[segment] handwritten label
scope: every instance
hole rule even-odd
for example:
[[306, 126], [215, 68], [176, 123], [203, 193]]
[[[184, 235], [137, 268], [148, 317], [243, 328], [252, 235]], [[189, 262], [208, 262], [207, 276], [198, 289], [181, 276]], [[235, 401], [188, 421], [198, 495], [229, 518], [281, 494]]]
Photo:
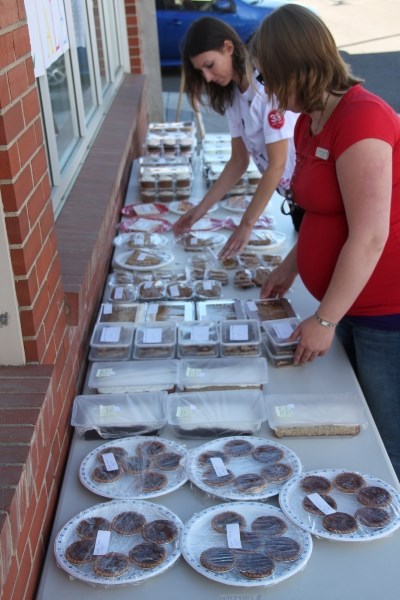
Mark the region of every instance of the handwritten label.
[[109, 543], [110, 541], [111, 531], [99, 530], [96, 536], [96, 540], [93, 552], [93, 555], [97, 556], [106, 554], [108, 551]]
[[320, 510], [326, 515], [332, 514], [336, 512], [318, 493], [312, 493], [307, 496], [310, 501]]
[[118, 464], [113, 453], [114, 452], [107, 452], [102, 454], [102, 458], [106, 469], [108, 471], [114, 471], [119, 469]]
[[106, 343], [115, 343], [119, 342], [121, 334], [121, 327], [119, 326], [111, 327], [105, 327], [102, 331], [100, 337], [100, 341]]
[[241, 325], [231, 325], [230, 328], [230, 341], [239, 341], [248, 340], [249, 338], [248, 325], [244, 324], [239, 324]]
[[227, 543], [229, 548], [233, 548], [240, 549], [242, 548], [240, 537], [240, 532], [239, 523], [229, 523], [226, 525], [227, 539]]
[[221, 457], [211, 457], [210, 460], [214, 469], [215, 472], [218, 477], [222, 477], [228, 475], [228, 471]]
[[201, 326], [193, 326], [190, 333], [190, 339], [197, 342], [204, 342], [209, 341], [209, 326], [207, 325], [203, 325]]
[[146, 344], [151, 344], [160, 343], [162, 340], [162, 335], [163, 331], [162, 328], [148, 328], [150, 329], [145, 329], [143, 332], [143, 343]]

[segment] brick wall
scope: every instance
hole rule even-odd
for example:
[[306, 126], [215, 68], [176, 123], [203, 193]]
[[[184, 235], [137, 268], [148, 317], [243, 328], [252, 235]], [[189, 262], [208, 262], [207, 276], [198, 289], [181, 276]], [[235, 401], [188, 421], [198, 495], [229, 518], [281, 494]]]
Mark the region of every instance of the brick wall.
[[[118, 93], [56, 223], [54, 219], [39, 100], [33, 69], [23, 0], [2, 0], [0, 12], [0, 183], [27, 364], [20, 367], [0, 367], [0, 600], [29, 600], [34, 598], [47, 545], [71, 437], [69, 423], [72, 400], [80, 389], [86, 369], [87, 342], [98, 307], [111, 253], [111, 242], [125, 192], [131, 162], [140, 151], [147, 125], [145, 79], [140, 74], [139, 40], [130, 47], [132, 70], [139, 75], [128, 76]], [[135, 1], [127, 3], [127, 11], [135, 19]]]

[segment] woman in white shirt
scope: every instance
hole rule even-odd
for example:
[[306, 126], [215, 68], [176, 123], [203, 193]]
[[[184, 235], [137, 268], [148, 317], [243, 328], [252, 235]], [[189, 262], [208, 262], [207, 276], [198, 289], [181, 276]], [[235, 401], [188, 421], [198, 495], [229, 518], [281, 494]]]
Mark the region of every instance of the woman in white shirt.
[[190, 229], [214, 204], [222, 199], [241, 178], [246, 171], [251, 157], [262, 175], [251, 202], [243, 215], [240, 224], [220, 252], [221, 258], [228, 258], [242, 251], [247, 243], [254, 225], [262, 214], [273, 193], [277, 190], [283, 195], [289, 188], [295, 161], [293, 134], [297, 114], [288, 111], [284, 113], [279, 111], [274, 98], [270, 100], [265, 93], [263, 85], [257, 80], [258, 72], [249, 68], [248, 52], [245, 45], [233, 28], [217, 18], [205, 17], [194, 22], [188, 30], [183, 42], [182, 56], [186, 90], [193, 108], [202, 102], [202, 96], [206, 95], [209, 105], [221, 115], [226, 114], [231, 137], [231, 156], [215, 183], [210, 187], [200, 203], [183, 215], [174, 225], [174, 234], [178, 235]]

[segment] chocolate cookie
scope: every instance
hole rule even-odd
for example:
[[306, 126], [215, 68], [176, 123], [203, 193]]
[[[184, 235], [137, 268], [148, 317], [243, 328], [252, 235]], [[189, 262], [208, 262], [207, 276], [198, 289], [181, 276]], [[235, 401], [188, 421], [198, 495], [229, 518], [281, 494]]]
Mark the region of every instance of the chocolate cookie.
[[164, 488], [168, 484], [168, 479], [165, 474], [154, 471], [147, 471], [141, 479], [140, 484], [141, 487], [144, 492], [152, 492], [160, 490]]
[[234, 511], [226, 511], [219, 513], [212, 518], [211, 523], [212, 528], [217, 532], [225, 534], [226, 532], [226, 524], [239, 523], [239, 530], [244, 530], [246, 526], [246, 521], [244, 517], [238, 513]]
[[237, 491], [241, 493], [257, 493], [263, 490], [267, 485], [267, 481], [262, 475], [255, 473], [247, 473], [237, 476], [233, 484]]
[[206, 470], [203, 476], [203, 482], [207, 485], [213, 487], [218, 487], [227, 485], [231, 483], [236, 479], [232, 471], [228, 470], [228, 474], [219, 476], [212, 467], [211, 469]]
[[95, 468], [92, 472], [91, 476], [93, 480], [99, 483], [111, 483], [116, 481], [120, 479], [123, 473], [122, 469], [120, 467], [115, 470], [108, 471], [105, 466], [100, 466]]
[[104, 577], [117, 577], [122, 575], [128, 571], [130, 567], [129, 558], [125, 555], [118, 552], [110, 552], [108, 553], [97, 557], [93, 564], [93, 571], [98, 575]]
[[73, 564], [80, 565], [86, 565], [90, 564], [95, 560], [95, 556], [93, 554], [95, 544], [94, 540], [88, 539], [83, 539], [74, 542], [69, 545], [65, 551], [65, 556], [68, 561]]
[[[312, 501], [308, 496], [305, 496], [302, 503], [303, 508], [308, 512], [320, 516], [324, 516], [325, 513], [318, 508]], [[336, 510], [337, 504], [334, 498], [329, 495], [325, 494], [320, 494], [321, 498], [333, 509]]]
[[261, 470], [261, 474], [265, 477], [267, 481], [273, 483], [285, 481], [289, 479], [293, 474], [293, 469], [290, 464], [284, 463], [273, 463], [275, 464], [268, 465]]
[[200, 562], [202, 566], [212, 571], [217, 572], [224, 572], [232, 570], [234, 566], [235, 562], [235, 556], [234, 552], [230, 549], [225, 547], [212, 547], [203, 551], [200, 556]]
[[257, 533], [253, 531], [249, 532], [243, 530], [240, 534], [241, 549], [234, 549], [234, 553], [240, 554], [244, 552], [247, 553], [252, 552], [256, 552], [260, 549], [262, 542], [262, 537]]
[[246, 440], [240, 439], [232, 439], [224, 444], [224, 450], [227, 455], [234, 457], [239, 457], [248, 455], [252, 452], [253, 448], [252, 444]]
[[362, 504], [366, 506], [373, 507], [385, 507], [389, 505], [392, 498], [390, 492], [384, 488], [377, 486], [366, 486], [359, 490], [356, 496], [357, 500]]
[[198, 460], [199, 464], [203, 466], [212, 466], [212, 464], [210, 460], [212, 458], [220, 458], [222, 459], [224, 463], [229, 461], [229, 459], [225, 453], [221, 451], [217, 450], [209, 450], [211, 451], [206, 451], [199, 455]]
[[133, 535], [141, 532], [146, 522], [146, 518], [140, 513], [133, 511], [125, 511], [115, 516], [111, 524], [111, 528], [118, 533], [122, 535]]
[[272, 515], [266, 515], [258, 517], [253, 521], [251, 525], [251, 529], [256, 532], [265, 536], [276, 536], [281, 535], [287, 531], [288, 525], [284, 520], [279, 517]]
[[308, 494], [313, 493], [318, 493], [322, 494], [330, 492], [332, 489], [332, 485], [330, 481], [326, 478], [321, 476], [314, 475], [310, 475], [303, 478], [300, 482], [300, 486], [303, 491]]
[[257, 447], [253, 450], [252, 455], [254, 459], [260, 462], [267, 463], [274, 463], [280, 460], [284, 457], [284, 452], [279, 448], [272, 445], [265, 444], [267, 445], [262, 445]]
[[124, 448], [116, 446], [109, 446], [111, 447], [103, 448], [97, 455], [97, 460], [103, 464], [104, 464], [103, 455], [103, 454], [107, 454], [112, 453], [117, 463], [120, 463], [124, 458], [128, 456], [128, 453]]
[[162, 442], [158, 440], [149, 440], [139, 444], [136, 448], [136, 454], [142, 456], [151, 457], [161, 452], [162, 452], [166, 449], [166, 445]]
[[236, 564], [236, 568], [241, 575], [249, 579], [257, 579], [271, 576], [275, 570], [275, 564], [272, 558], [262, 553], [256, 552], [257, 553], [243, 554], [237, 557]]
[[79, 522], [76, 527], [76, 532], [79, 537], [85, 540], [95, 540], [96, 537], [99, 530], [108, 531], [111, 529], [111, 525], [110, 521], [102, 517], [89, 517], [91, 518], [84, 519]]
[[347, 534], [354, 533], [358, 528], [357, 522], [355, 518], [351, 515], [343, 512], [336, 512], [329, 515], [325, 515], [322, 521], [322, 523], [325, 529], [330, 532], [340, 534]]
[[124, 471], [129, 474], [138, 474], [142, 473], [150, 468], [151, 464], [150, 458], [145, 456], [134, 456], [130, 457], [124, 458], [121, 464]]
[[178, 533], [178, 529], [174, 522], [169, 520], [163, 519], [157, 519], [146, 524], [144, 528], [142, 534], [144, 539], [149, 542], [153, 542], [157, 544], [163, 544], [170, 543], [177, 537]]
[[366, 483], [362, 476], [357, 473], [351, 472], [339, 473], [333, 480], [333, 483], [336, 488], [345, 493], [354, 493], [358, 491], [362, 487], [366, 484]]
[[391, 520], [389, 513], [385, 510], [381, 508], [368, 507], [364, 507], [357, 510], [355, 514], [355, 518], [363, 525], [367, 527], [374, 528], [381, 528], [389, 524]]
[[287, 562], [296, 560], [300, 556], [301, 552], [301, 548], [299, 543], [295, 539], [284, 536], [272, 538], [268, 540], [265, 547], [267, 556], [277, 561], [282, 562]]
[[177, 470], [180, 466], [180, 462], [183, 456], [173, 451], [169, 452], [162, 452], [155, 455], [152, 458], [153, 467], [163, 470], [168, 471], [173, 470]]
[[130, 549], [129, 556], [130, 561], [140, 568], [148, 569], [156, 567], [164, 561], [166, 557], [166, 551], [163, 546], [152, 542], [144, 542]]

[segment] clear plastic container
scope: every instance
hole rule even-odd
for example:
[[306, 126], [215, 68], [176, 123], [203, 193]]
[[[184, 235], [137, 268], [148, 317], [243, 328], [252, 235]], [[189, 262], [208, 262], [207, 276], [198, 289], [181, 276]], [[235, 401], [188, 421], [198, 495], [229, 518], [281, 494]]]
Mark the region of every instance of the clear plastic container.
[[274, 355], [287, 355], [295, 352], [298, 344], [298, 340], [289, 342], [287, 340], [300, 322], [300, 318], [294, 317], [295, 318], [265, 321], [262, 325], [269, 343], [269, 347]]
[[227, 358], [210, 359], [202, 358], [182, 358], [178, 363], [178, 385], [180, 390], [187, 391], [207, 391], [229, 389], [261, 389], [268, 381], [268, 366], [264, 357], [229, 357]]
[[139, 284], [138, 289], [138, 296], [141, 301], [152, 301], [163, 300], [166, 296], [166, 284], [161, 280], [156, 281], [144, 282]]
[[213, 322], [186, 321], [178, 324], [178, 357], [217, 357], [219, 353], [219, 334], [217, 324]]
[[143, 323], [138, 325], [136, 333], [133, 356], [136, 359], [168, 359], [174, 357], [176, 348], [176, 324], [173, 322], [166, 322], [164, 323]]
[[234, 322], [230, 321], [222, 321], [220, 324], [220, 342], [221, 356], [261, 356], [261, 332], [258, 320], [239, 320]]
[[146, 310], [146, 304], [132, 303], [118, 304], [120, 303], [102, 303], [99, 311], [98, 322], [103, 323], [119, 323], [123, 322], [130, 323], [136, 323], [143, 320]]
[[267, 418], [263, 393], [259, 390], [239, 391], [231, 390], [229, 391], [212, 391], [169, 394], [166, 400], [166, 409], [167, 421], [174, 434], [183, 438], [196, 438], [232, 435], [242, 435], [253, 434], [260, 431], [262, 423]]
[[297, 317], [290, 301], [286, 298], [277, 298], [273, 299], [268, 299], [246, 300], [245, 305], [246, 315], [251, 319], [258, 319], [261, 321], [285, 319]]
[[94, 362], [91, 366], [88, 383], [88, 387], [95, 390], [101, 394], [105, 394], [150, 391], [174, 391], [177, 382], [178, 374], [178, 360], [172, 359], [170, 360], [130, 361], [116, 362]]
[[111, 324], [101, 323], [97, 323], [94, 328], [90, 343], [91, 349], [89, 356], [89, 360], [129, 360], [134, 337], [135, 325], [130, 323]]
[[245, 319], [246, 316], [243, 304], [241, 300], [230, 299], [213, 300], [201, 301], [196, 302], [196, 311], [198, 320], [205, 320], [216, 321]]
[[160, 302], [156, 302], [148, 304], [146, 315], [146, 321], [154, 321], [159, 322], [168, 321], [179, 322], [185, 320], [193, 320], [195, 316], [195, 306], [194, 302], [188, 301], [171, 301]]
[[71, 425], [75, 427], [78, 435], [82, 437], [110, 439], [136, 435], [157, 435], [166, 423], [165, 406], [166, 391], [147, 392], [128, 394], [108, 394], [100, 398], [95, 395], [82, 395], [75, 398], [72, 411]]
[[137, 286], [133, 284], [127, 284], [123, 285], [109, 286], [108, 302], [115, 303], [130, 303], [136, 301], [137, 297]]
[[276, 354], [269, 340], [265, 334], [265, 338], [263, 335], [263, 347], [265, 351], [265, 354], [268, 360], [271, 365], [278, 368], [288, 366], [293, 366], [293, 359], [294, 355], [293, 353], [285, 354]]
[[193, 298], [194, 291], [192, 282], [188, 280], [180, 281], [176, 280], [171, 282], [167, 284], [166, 289], [166, 294], [168, 299], [175, 300], [189, 300]]
[[222, 297], [222, 287], [221, 282], [216, 280], [210, 279], [206, 279], [204, 280], [200, 280], [195, 282], [195, 293], [198, 299], [204, 300], [205, 299], [216, 299]]

